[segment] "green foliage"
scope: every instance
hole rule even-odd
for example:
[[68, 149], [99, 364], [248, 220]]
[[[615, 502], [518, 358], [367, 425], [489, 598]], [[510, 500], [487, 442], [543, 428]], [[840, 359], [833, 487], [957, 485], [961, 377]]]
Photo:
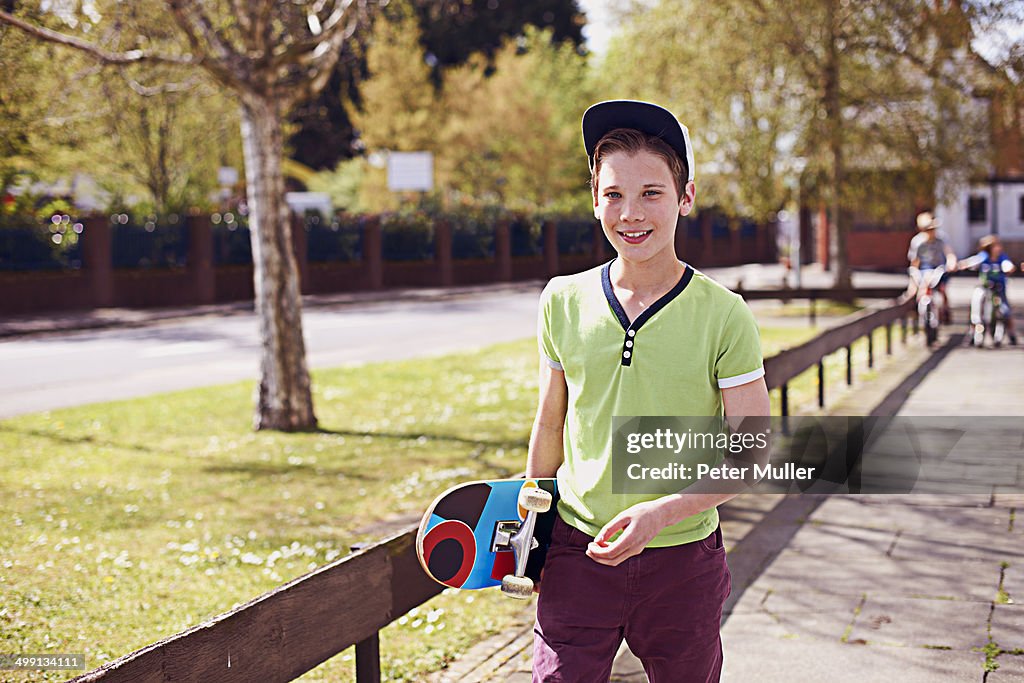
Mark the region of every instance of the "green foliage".
[[521, 40], [506, 42], [495, 56], [492, 70], [482, 55], [446, 73], [443, 95], [445, 123], [441, 138], [441, 154], [437, 164], [438, 177], [454, 199], [468, 197], [521, 210], [576, 206], [577, 196], [588, 197], [587, 181], [589, 176], [579, 138], [579, 116], [591, 100], [585, 58], [578, 55], [571, 43], [552, 44], [550, 32], [528, 28]]
[[[0, 71], [3, 75], [0, 89], [0, 193], [20, 184], [48, 177], [50, 168], [59, 169], [65, 156], [64, 149], [75, 141], [66, 123], [68, 95], [66, 74], [75, 63], [62, 61], [63, 52], [57, 47], [23, 39], [20, 31], [0, 22]], [[17, 13], [28, 20], [38, 19], [27, 11]]]
[[[70, 49], [35, 40], [25, 40], [19, 30], [0, 23], [0, 64], [6, 81], [0, 93], [0, 189], [10, 186], [18, 175], [51, 183], [84, 173], [92, 177], [106, 197], [107, 209], [120, 209], [144, 202], [159, 212], [183, 211], [191, 207], [211, 208], [210, 194], [217, 188], [217, 167], [224, 164], [242, 167], [236, 103], [225, 91], [191, 72], [168, 67], [99, 67], [92, 58]], [[97, 2], [88, 7], [75, 5], [28, 19], [91, 41], [99, 27], [116, 26], [139, 45], [180, 51], [178, 31], [161, 4], [147, 0], [137, 3]]]
[[[938, 173], [946, 172], [963, 181], [988, 164], [987, 127], [969, 98], [992, 77], [964, 47], [975, 9], [958, 10], [959, 4], [887, 1], [865, 6], [829, 0], [795, 3], [730, 0], [714, 3], [662, 0], [651, 6], [636, 4], [627, 15], [622, 33], [612, 44], [601, 71], [609, 88], [601, 97], [633, 96], [664, 102], [690, 126], [695, 142], [697, 194], [730, 211], [765, 219], [792, 198], [801, 173], [805, 200], [837, 197], [841, 205], [881, 216], [932, 193]], [[873, 186], [868, 176], [879, 169], [888, 174]], [[860, 173], [857, 182], [840, 182], [849, 170]], [[898, 192], [892, 192], [892, 172], [899, 172]], [[833, 157], [835, 140], [844, 158]]]
[[309, 181], [308, 186], [311, 191], [328, 193], [334, 207], [347, 212], [359, 212], [364, 210], [360, 200], [360, 194], [362, 185], [368, 166], [365, 158], [358, 157], [339, 162], [333, 170], [319, 172]]
[[408, 6], [397, 2], [389, 16], [379, 16], [375, 22], [366, 58], [369, 76], [360, 86], [361, 102], [359, 107], [349, 104], [349, 114], [366, 150], [416, 151], [430, 149], [436, 138], [437, 106], [434, 87], [430, 81], [430, 69], [424, 58], [419, 25]]
[[[528, 27], [520, 38], [506, 41], [492, 59], [478, 53], [464, 65], [447, 70], [440, 94], [435, 90], [423, 52], [419, 27], [407, 11], [398, 11], [395, 18], [378, 18], [367, 60], [371, 76], [361, 85], [361, 105], [349, 108], [367, 151], [430, 151], [434, 155], [435, 181], [446, 205], [493, 204], [523, 211], [551, 210], [586, 212], [588, 173], [579, 141], [579, 116], [590, 102], [586, 61], [571, 42], [553, 43], [551, 32]], [[345, 178], [358, 178], [358, 209], [392, 212], [411, 199], [387, 191], [385, 169], [363, 162], [344, 167]]]

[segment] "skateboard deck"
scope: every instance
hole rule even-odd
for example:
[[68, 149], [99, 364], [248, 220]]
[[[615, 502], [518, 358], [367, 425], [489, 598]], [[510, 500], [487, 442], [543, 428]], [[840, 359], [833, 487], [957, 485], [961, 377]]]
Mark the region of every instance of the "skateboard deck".
[[417, 534], [416, 549], [421, 565], [431, 578], [447, 586], [464, 589], [476, 589], [502, 585], [502, 577], [515, 572], [515, 553], [510, 549], [494, 549], [496, 539], [500, 545], [501, 532], [515, 531], [528, 514], [519, 504], [520, 489], [534, 485], [552, 494], [552, 506], [547, 512], [538, 514], [533, 536], [538, 545], [530, 552], [525, 574], [537, 582], [545, 557], [556, 515], [557, 491], [556, 480], [552, 478], [536, 479], [512, 479], [470, 482], [456, 486], [444, 492], [429, 506], [422, 519]]

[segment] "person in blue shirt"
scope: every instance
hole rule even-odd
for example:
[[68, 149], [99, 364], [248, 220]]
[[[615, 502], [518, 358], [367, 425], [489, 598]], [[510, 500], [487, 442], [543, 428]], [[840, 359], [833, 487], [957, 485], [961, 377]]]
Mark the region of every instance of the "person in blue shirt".
[[1012, 311], [1007, 296], [1007, 275], [1015, 271], [1016, 267], [1009, 257], [1003, 252], [1001, 243], [996, 235], [987, 235], [979, 240], [979, 252], [959, 262], [958, 268], [979, 270], [980, 282], [972, 297], [971, 312], [971, 321], [973, 328], [972, 344], [980, 346], [984, 341], [985, 328], [982, 318], [982, 309], [984, 298], [988, 296], [987, 285], [993, 287], [1003, 303], [1006, 315], [1006, 329], [1012, 346], [1018, 344], [1013, 323]]

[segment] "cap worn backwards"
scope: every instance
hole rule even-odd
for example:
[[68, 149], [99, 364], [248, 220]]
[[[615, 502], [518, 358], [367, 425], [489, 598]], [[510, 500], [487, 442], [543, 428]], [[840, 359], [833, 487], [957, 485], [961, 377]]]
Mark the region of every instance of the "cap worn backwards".
[[648, 102], [629, 100], [613, 100], [597, 103], [588, 108], [584, 114], [582, 122], [583, 139], [592, 170], [594, 162], [593, 155], [598, 142], [610, 131], [620, 128], [634, 129], [662, 139], [680, 155], [687, 167], [687, 181], [692, 181], [694, 177], [694, 164], [692, 147], [687, 127], [678, 121], [674, 115], [666, 109]]

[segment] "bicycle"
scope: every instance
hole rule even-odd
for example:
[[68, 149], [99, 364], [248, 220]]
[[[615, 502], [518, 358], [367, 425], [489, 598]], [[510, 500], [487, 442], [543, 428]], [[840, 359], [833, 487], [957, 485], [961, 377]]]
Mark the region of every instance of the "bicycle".
[[917, 281], [918, 297], [918, 314], [919, 324], [925, 333], [926, 346], [930, 348], [937, 341], [939, 328], [941, 323], [940, 308], [935, 299], [935, 293], [945, 272], [945, 268], [941, 267], [916, 272], [915, 277]]
[[973, 342], [976, 347], [983, 347], [986, 336], [991, 336], [994, 348], [999, 348], [1002, 344], [1007, 326], [1009, 315], [1009, 307], [1005, 300], [1003, 289], [998, 282], [992, 279], [985, 279], [983, 286], [985, 291], [981, 303], [981, 324], [975, 326]]

